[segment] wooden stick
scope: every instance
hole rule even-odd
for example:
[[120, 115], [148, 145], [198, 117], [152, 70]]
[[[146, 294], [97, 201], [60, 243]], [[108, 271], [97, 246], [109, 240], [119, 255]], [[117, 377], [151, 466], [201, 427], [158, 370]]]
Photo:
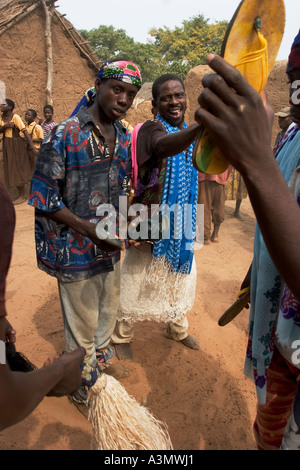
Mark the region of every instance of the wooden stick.
[[86, 43], [83, 43], [81, 34], [71, 25], [70, 25], [68, 21], [64, 19], [60, 13], [56, 10], [54, 10], [54, 14], [61, 24], [64, 30], [66, 31], [76, 47], [78, 48], [80, 52], [88, 61], [91, 65], [94, 70], [99, 71], [100, 66], [102, 65], [100, 60], [98, 56], [95, 51], [93, 51], [89, 45], [89, 41], [86, 41]]
[[26, 9], [25, 8], [7, 20], [1, 23], [0, 22], [0, 27], [3, 28], [0, 32], [0, 36], [2, 35], [8, 30], [27, 16], [37, 8], [37, 4], [35, 4], [30, 7]]
[[46, 20], [45, 35], [46, 42], [47, 60], [47, 74], [46, 97], [46, 104], [53, 105], [52, 88], [53, 82], [53, 58], [52, 37], [51, 26], [52, 12], [48, 8], [45, 0], [40, 0], [44, 8]]

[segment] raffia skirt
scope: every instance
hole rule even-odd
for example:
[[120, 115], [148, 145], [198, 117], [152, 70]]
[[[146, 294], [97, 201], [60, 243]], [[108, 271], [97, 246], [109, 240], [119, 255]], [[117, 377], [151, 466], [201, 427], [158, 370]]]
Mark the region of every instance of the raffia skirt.
[[150, 245], [144, 244], [137, 248], [132, 246], [125, 251], [124, 259], [121, 268], [121, 276], [120, 307], [118, 317], [118, 321], [127, 320], [139, 321], [152, 320], [167, 323], [180, 321], [193, 306], [195, 298], [197, 275], [196, 265], [194, 259], [190, 274], [180, 274], [171, 272], [165, 262], [159, 260], [153, 260]]

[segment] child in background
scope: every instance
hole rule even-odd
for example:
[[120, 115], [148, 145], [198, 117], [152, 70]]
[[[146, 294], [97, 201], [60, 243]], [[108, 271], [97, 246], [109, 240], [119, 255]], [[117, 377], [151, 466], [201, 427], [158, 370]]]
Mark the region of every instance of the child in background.
[[31, 137], [34, 147], [37, 151], [39, 150], [44, 138], [44, 133], [42, 127], [38, 124], [36, 122], [37, 112], [33, 109], [28, 109], [26, 112], [25, 117], [26, 125], [26, 129]]
[[37, 112], [33, 109], [28, 109], [25, 114], [26, 129], [31, 138], [33, 145], [34, 149], [27, 148], [28, 155], [31, 167], [31, 171], [33, 175], [35, 167], [36, 160], [39, 150], [44, 139], [44, 135], [42, 127], [36, 122]]
[[28, 149], [34, 153], [34, 146], [31, 137], [28, 132], [24, 123], [20, 116], [14, 112], [15, 104], [12, 100], [6, 99], [5, 103], [0, 106], [1, 110], [0, 123], [0, 131], [3, 135], [3, 159], [5, 182], [7, 188], [17, 188], [18, 196], [14, 200], [14, 204], [20, 204], [26, 201], [25, 189], [26, 184], [30, 181], [32, 174], [32, 168], [28, 154]]
[[52, 106], [50, 105], [45, 105], [43, 109], [44, 116], [45, 120], [39, 122], [42, 128], [44, 133], [44, 137], [46, 137], [52, 130], [57, 124], [53, 119], [53, 117], [54, 111]]

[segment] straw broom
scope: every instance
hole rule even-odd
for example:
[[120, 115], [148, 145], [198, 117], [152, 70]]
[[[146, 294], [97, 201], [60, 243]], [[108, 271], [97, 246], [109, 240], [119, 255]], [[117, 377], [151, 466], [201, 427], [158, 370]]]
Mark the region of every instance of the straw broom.
[[103, 373], [93, 387], [89, 388], [88, 396], [88, 401], [86, 405], [79, 405], [72, 401], [79, 410], [92, 423], [92, 431], [91, 450], [174, 450], [165, 423], [158, 420], [144, 407], [139, 404], [133, 397], [129, 395], [121, 384], [113, 377]]
[[[139, 404], [134, 398], [130, 396], [122, 385], [115, 378], [104, 373], [103, 372], [94, 385], [89, 391], [89, 396], [88, 419], [92, 424], [93, 431], [91, 445], [92, 450], [173, 450], [173, 448], [166, 425], [158, 420], [144, 407]], [[17, 352], [13, 343], [6, 343], [6, 356], [11, 370], [28, 372], [37, 368], [25, 356]]]
[[142, 406], [131, 396], [127, 392], [123, 386], [113, 377], [104, 373], [100, 377], [90, 391], [88, 419], [92, 423], [93, 433], [91, 445], [92, 450], [172, 450], [173, 448], [166, 425], [155, 418], [146, 408]]

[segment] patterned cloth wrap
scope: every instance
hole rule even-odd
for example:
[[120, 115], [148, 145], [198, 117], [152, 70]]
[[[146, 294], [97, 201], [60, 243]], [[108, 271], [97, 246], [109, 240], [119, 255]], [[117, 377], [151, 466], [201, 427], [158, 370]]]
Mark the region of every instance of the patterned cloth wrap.
[[278, 144], [275, 144], [273, 149], [273, 153], [276, 159], [278, 151], [282, 148], [285, 142], [291, 138], [289, 137], [293, 138], [293, 136], [298, 130], [296, 125], [292, 126], [290, 126], [288, 130], [277, 143]]
[[[294, 341], [300, 339], [300, 304], [288, 288], [282, 281], [271, 259], [258, 226], [256, 226], [254, 249], [254, 256], [252, 265], [250, 290], [251, 294], [250, 305], [249, 336], [244, 373], [255, 381], [258, 403], [264, 404], [266, 400], [266, 373], [270, 365], [274, 351], [275, 339], [281, 345], [291, 350]], [[296, 124], [288, 131], [275, 149], [276, 159], [287, 184], [292, 187], [295, 170], [300, 166], [300, 130]], [[287, 73], [300, 68], [300, 30], [292, 45], [287, 67]], [[295, 194], [296, 199], [300, 207], [300, 194]]]
[[97, 364], [95, 367], [91, 366], [88, 362], [81, 363], [81, 385], [85, 387], [92, 387], [108, 366], [109, 364], [109, 360], [114, 356], [114, 350], [109, 345], [105, 348], [101, 349], [96, 349]]
[[[100, 80], [107, 79], [113, 79], [117, 80], [137, 86], [140, 89], [142, 85], [142, 79], [141, 74], [138, 68], [134, 63], [126, 61], [118, 61], [114, 62], [106, 62], [100, 69], [97, 76]], [[94, 100], [96, 95], [96, 90], [94, 86], [88, 89], [83, 97], [77, 105], [71, 115], [72, 116], [77, 113], [81, 106], [85, 106], [87, 107], [91, 106]]]
[[[249, 330], [249, 337], [244, 371], [246, 375], [254, 380], [256, 387], [258, 402], [262, 404], [266, 402], [266, 372], [270, 365], [274, 350], [275, 334], [280, 344], [292, 350], [292, 342], [300, 339], [300, 304], [286, 286], [282, 289], [282, 281], [271, 259], [258, 226], [256, 226], [254, 249], [254, 256], [252, 265], [250, 293], [251, 291]], [[300, 163], [300, 129], [295, 125], [287, 138], [283, 143], [276, 156], [277, 161], [287, 184], [290, 183], [293, 173]], [[299, 205], [300, 207], [300, 196], [296, 196]]]

